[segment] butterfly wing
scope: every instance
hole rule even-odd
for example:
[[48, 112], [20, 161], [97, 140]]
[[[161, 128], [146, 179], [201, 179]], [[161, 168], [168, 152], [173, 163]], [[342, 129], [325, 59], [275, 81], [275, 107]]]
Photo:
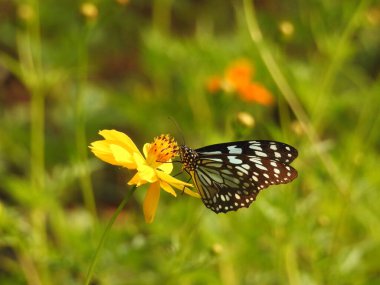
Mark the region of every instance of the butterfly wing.
[[182, 161], [185, 169], [191, 176], [201, 196], [202, 200], [207, 207], [217, 213], [232, 211], [244, 207], [248, 207], [253, 202], [260, 191], [272, 185], [289, 183], [297, 177], [297, 171], [289, 165], [298, 155], [297, 150], [293, 147], [284, 143], [262, 140], [256, 140], [254, 141], [241, 141], [212, 145], [193, 150], [185, 146], [181, 146], [180, 151]]
[[253, 140], [249, 141], [241, 141], [225, 143], [211, 145], [194, 150], [200, 154], [204, 155], [219, 154], [243, 154], [249, 156], [253, 156], [271, 159], [282, 163], [289, 164], [298, 156], [298, 151], [293, 147], [287, 144], [279, 142], [274, 141], [262, 140]]
[[198, 165], [196, 169], [190, 173], [206, 207], [217, 213], [231, 211], [235, 211], [243, 207], [248, 207], [253, 202], [260, 191], [272, 185], [289, 183], [297, 177], [297, 171], [291, 166], [270, 158], [241, 154], [211, 154], [199, 152]]

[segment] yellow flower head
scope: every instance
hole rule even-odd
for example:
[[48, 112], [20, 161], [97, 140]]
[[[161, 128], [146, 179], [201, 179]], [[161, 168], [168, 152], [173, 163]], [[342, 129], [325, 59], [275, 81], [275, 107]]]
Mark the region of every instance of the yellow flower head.
[[160, 188], [176, 197], [176, 193], [173, 189], [173, 187], [195, 197], [199, 197], [198, 193], [186, 188], [192, 185], [179, 180], [169, 175], [173, 168], [171, 161], [172, 158], [178, 155], [178, 146], [174, 139], [167, 135], [163, 135], [156, 137], [152, 143], [146, 143], [143, 148], [143, 156], [133, 142], [126, 134], [113, 130], [103, 130], [98, 133], [105, 138], [104, 140], [92, 142], [90, 147], [95, 156], [108, 163], [128, 168], [137, 172], [127, 184], [139, 186], [147, 183], [151, 184], [148, 189], [144, 200], [143, 209], [146, 222], [151, 223], [154, 219], [160, 195]]
[[156, 167], [161, 166], [163, 162], [171, 161], [173, 157], [178, 155], [178, 151], [179, 149], [176, 141], [168, 135], [161, 135], [155, 138], [153, 143], [147, 144], [144, 147], [144, 153], [146, 157], [147, 163], [151, 165]]

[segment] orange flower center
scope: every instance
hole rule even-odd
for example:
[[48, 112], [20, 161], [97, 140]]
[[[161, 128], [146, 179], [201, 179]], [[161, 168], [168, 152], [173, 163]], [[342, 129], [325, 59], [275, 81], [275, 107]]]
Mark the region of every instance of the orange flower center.
[[178, 155], [179, 148], [176, 141], [168, 135], [161, 135], [155, 138], [153, 142], [149, 145], [148, 149], [147, 158], [146, 158], [149, 165], [153, 167], [157, 167], [163, 163], [167, 162], [174, 157]]

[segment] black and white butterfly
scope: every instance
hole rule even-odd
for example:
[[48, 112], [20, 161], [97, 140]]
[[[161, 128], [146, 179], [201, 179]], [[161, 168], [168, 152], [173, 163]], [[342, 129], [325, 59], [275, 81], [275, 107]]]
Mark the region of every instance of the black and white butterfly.
[[289, 183], [297, 177], [297, 171], [290, 164], [298, 155], [298, 151], [293, 147], [287, 144], [275, 141], [259, 140], [253, 140], [251, 141], [241, 141], [217, 144], [204, 147], [194, 150], [184, 145], [180, 147], [180, 153], [181, 161], [185, 170], [191, 177], [206, 207], [217, 213], [224, 212], [235, 211], [243, 207], [249, 207], [261, 190], [272, 185]]

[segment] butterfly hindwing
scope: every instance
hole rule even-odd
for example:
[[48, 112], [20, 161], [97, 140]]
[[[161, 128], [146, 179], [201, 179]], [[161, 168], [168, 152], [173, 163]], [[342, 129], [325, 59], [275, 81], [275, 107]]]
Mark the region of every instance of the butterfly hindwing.
[[199, 153], [199, 165], [194, 172], [193, 180], [200, 194], [205, 205], [215, 212], [226, 212], [238, 209], [242, 207], [247, 207], [253, 202], [260, 191], [272, 185], [288, 183], [297, 177], [297, 173], [295, 169], [290, 166], [271, 159], [242, 155], [230, 155], [222, 154], [206, 155]]

